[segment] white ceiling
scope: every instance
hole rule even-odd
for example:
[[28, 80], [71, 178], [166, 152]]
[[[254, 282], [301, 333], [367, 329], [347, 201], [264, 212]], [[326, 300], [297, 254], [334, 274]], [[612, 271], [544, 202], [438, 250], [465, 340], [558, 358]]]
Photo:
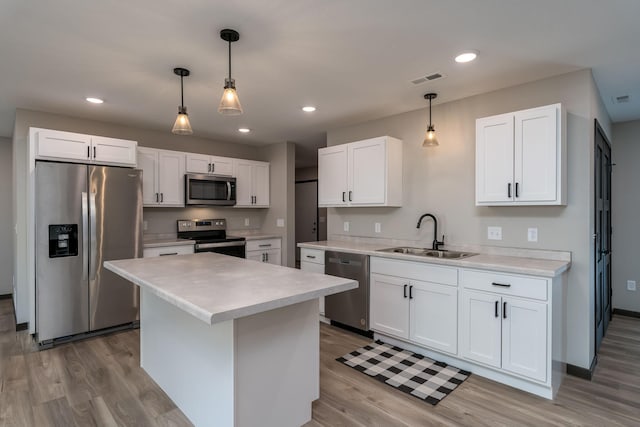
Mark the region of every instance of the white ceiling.
[[[424, 92], [439, 92], [435, 104], [587, 67], [591, 67], [612, 121], [640, 119], [640, 0], [446, 0], [437, 1], [417, 0], [247, 0], [225, 1], [209, 0], [177, 1], [173, 0], [95, 1], [61, 0], [38, 1], [2, 0], [0, 7], [0, 136], [12, 136], [15, 107], [27, 108], [149, 128], [170, 131], [179, 105], [179, 78], [171, 71], [176, 65], [191, 69], [192, 75], [185, 79], [185, 100], [195, 134], [204, 137], [257, 144], [292, 141], [308, 146], [307, 155], [324, 142], [327, 129], [425, 107]], [[217, 35], [225, 27], [240, 31], [240, 41], [233, 44], [233, 73], [245, 114], [227, 118], [216, 113], [227, 68], [227, 45]], [[480, 51], [479, 60], [469, 64], [455, 64], [453, 55], [468, 47]], [[445, 73], [446, 79], [416, 86], [408, 81], [433, 72]], [[106, 103], [97, 107], [84, 102], [85, 96], [102, 96]], [[631, 95], [630, 103], [615, 105], [611, 99], [621, 95]], [[308, 103], [319, 107], [315, 114], [305, 114], [299, 109]], [[245, 125], [253, 130], [249, 135], [238, 135], [237, 128]]]

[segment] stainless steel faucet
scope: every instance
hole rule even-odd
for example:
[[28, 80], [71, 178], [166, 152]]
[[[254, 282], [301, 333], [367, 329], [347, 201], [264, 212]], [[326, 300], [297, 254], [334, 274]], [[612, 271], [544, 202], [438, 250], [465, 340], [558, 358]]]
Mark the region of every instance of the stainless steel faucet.
[[432, 249], [435, 250], [440, 250], [439, 247], [440, 245], [444, 245], [445, 236], [443, 234], [442, 241], [438, 241], [437, 238], [438, 235], [437, 230], [438, 226], [437, 225], [437, 221], [436, 217], [432, 214], [428, 213], [424, 213], [419, 219], [417, 223], [417, 228], [419, 229], [421, 225], [422, 220], [426, 217], [428, 217], [432, 218], [434, 225], [434, 239], [432, 243]]

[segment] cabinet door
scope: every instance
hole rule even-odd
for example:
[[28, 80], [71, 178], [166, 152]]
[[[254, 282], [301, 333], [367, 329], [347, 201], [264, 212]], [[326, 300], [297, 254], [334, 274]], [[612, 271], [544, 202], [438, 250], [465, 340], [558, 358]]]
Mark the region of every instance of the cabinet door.
[[91, 137], [88, 135], [57, 131], [43, 131], [38, 132], [37, 140], [36, 155], [37, 158], [46, 158], [75, 161], [88, 162], [91, 155], [90, 151]]
[[249, 207], [253, 206], [252, 199], [253, 194], [252, 190], [253, 169], [253, 165], [251, 161], [236, 160], [234, 166], [234, 175], [236, 178], [236, 207]]
[[[377, 274], [371, 274], [370, 293], [370, 309], [371, 329], [398, 337], [408, 339], [409, 337], [409, 306], [408, 289], [409, 281], [405, 279], [389, 276]], [[405, 286], [407, 290], [406, 297], [404, 292]]]
[[458, 303], [456, 287], [424, 282], [412, 281], [410, 293], [411, 298], [409, 310], [410, 314], [410, 340], [434, 349], [453, 354], [457, 354], [457, 307]]
[[472, 360], [496, 367], [501, 367], [501, 296], [465, 290], [462, 293], [462, 301], [461, 308], [462, 312], [461, 339], [461, 353], [463, 357]]
[[266, 262], [270, 264], [277, 265], [281, 265], [281, 250], [279, 249], [271, 249], [265, 251], [266, 257]]
[[476, 120], [476, 203], [509, 202], [513, 200], [515, 190], [513, 181], [514, 173], [514, 114], [505, 114]]
[[252, 178], [253, 184], [253, 194], [255, 198], [254, 206], [269, 207], [270, 199], [270, 178], [269, 163], [260, 162], [256, 162], [253, 167], [253, 174]]
[[502, 369], [540, 381], [547, 382], [547, 304], [513, 298], [503, 297], [502, 340]]
[[92, 154], [92, 158], [94, 162], [98, 163], [129, 166], [136, 166], [136, 153], [137, 143], [134, 141], [111, 138], [96, 136], [91, 136]]
[[319, 206], [343, 206], [347, 205], [346, 199], [348, 190], [347, 175], [348, 166], [347, 161], [347, 145], [338, 145], [340, 146], [329, 147], [318, 150], [318, 202]]
[[138, 168], [143, 171], [142, 179], [143, 203], [144, 206], [154, 206], [159, 205], [158, 174], [158, 169], [159, 163], [158, 159], [159, 155], [158, 150], [141, 147], [139, 147], [137, 156]]
[[527, 202], [548, 202], [557, 200], [558, 158], [558, 138], [557, 133], [558, 117], [558, 109], [554, 106], [528, 110], [515, 113], [515, 183], [518, 192], [514, 192], [516, 202], [520, 201]]
[[264, 252], [262, 251], [253, 251], [249, 252], [246, 252], [246, 259], [261, 262], [265, 262], [264, 256]]
[[186, 172], [196, 174], [207, 174], [211, 172], [211, 167], [210, 156], [201, 154], [187, 153], [186, 156]]
[[167, 151], [163, 150], [159, 152], [159, 172], [158, 185], [161, 196], [161, 205], [166, 206], [171, 206], [184, 207], [184, 176], [185, 158], [184, 153], [179, 152]]
[[[300, 265], [301, 270], [315, 273], [324, 274], [324, 264], [319, 264], [314, 262], [310, 262], [302, 261]], [[325, 301], [323, 296], [319, 300], [319, 312], [322, 316], [325, 313], [324, 306]]]
[[233, 159], [225, 157], [212, 156], [210, 159], [211, 165], [211, 171], [214, 175], [233, 176]]
[[367, 140], [348, 144], [348, 192], [347, 199], [350, 205], [360, 205], [385, 204], [386, 174], [386, 146], [384, 138], [374, 138]]

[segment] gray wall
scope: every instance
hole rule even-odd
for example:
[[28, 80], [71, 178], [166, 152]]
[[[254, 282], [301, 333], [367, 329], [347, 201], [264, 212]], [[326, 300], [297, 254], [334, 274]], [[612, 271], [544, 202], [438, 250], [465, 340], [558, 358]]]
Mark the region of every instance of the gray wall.
[[[600, 114], [605, 130], [610, 128], [609, 120], [601, 107], [590, 70], [576, 72], [439, 105], [433, 107], [433, 120], [440, 143], [439, 147], [425, 149], [421, 147], [428, 118], [427, 108], [328, 132], [328, 146], [384, 135], [388, 135], [404, 140], [404, 202], [402, 208], [333, 208], [328, 210], [328, 236], [341, 235], [390, 238], [412, 240], [426, 246], [433, 239], [431, 226], [416, 229], [415, 223], [420, 214], [430, 212], [437, 216], [449, 244], [476, 244], [572, 251], [573, 263], [568, 276], [567, 333], [567, 362], [587, 369], [593, 357], [593, 286], [590, 275], [592, 263], [590, 255], [592, 210], [590, 206], [591, 197], [593, 137], [593, 118]], [[568, 159], [568, 205], [552, 207], [475, 207], [475, 118], [560, 102], [567, 111]], [[498, 242], [487, 240], [487, 226], [502, 226], [504, 239]], [[527, 241], [527, 227], [539, 227], [539, 240], [535, 244]], [[382, 223], [382, 233], [374, 234], [374, 222]], [[343, 233], [343, 221], [350, 221], [350, 232]]]
[[[640, 208], [640, 189], [638, 185], [640, 181], [640, 120], [613, 124], [612, 158], [614, 163], [612, 181], [612, 224], [614, 232], [612, 238], [612, 269], [613, 307], [615, 308], [640, 312], [640, 265], [637, 258], [640, 253], [640, 227], [638, 223]], [[635, 292], [627, 291], [626, 280], [636, 280], [638, 288]]]
[[12, 279], [13, 281], [13, 249], [9, 243], [13, 238], [12, 203], [8, 202], [12, 199], [12, 152], [11, 139], [0, 137], [0, 198], [3, 202], [0, 206], [0, 240], [3, 244], [0, 247], [0, 295], [11, 294], [13, 291]]
[[[18, 323], [29, 322], [27, 275], [26, 219], [27, 215], [26, 188], [28, 144], [28, 131], [30, 127], [37, 127], [135, 140], [142, 146], [257, 160], [272, 161], [271, 197], [273, 209], [219, 209], [213, 210], [154, 208], [145, 208], [144, 215], [148, 228], [147, 233], [175, 233], [175, 219], [196, 216], [222, 216], [230, 219], [230, 228], [259, 229], [266, 224], [267, 214], [272, 210], [280, 212], [280, 203], [289, 203], [287, 196], [286, 175], [278, 175], [278, 168], [273, 166], [281, 163], [280, 156], [289, 155], [283, 165], [293, 161], [296, 153], [263, 146], [259, 147], [211, 140], [192, 136], [179, 136], [171, 134], [168, 126], [166, 132], [149, 130], [37, 111], [17, 109], [13, 135], [14, 195], [14, 216], [18, 230], [14, 237], [14, 268], [17, 286], [15, 302]], [[288, 226], [278, 230], [287, 243], [289, 231], [293, 235]], [[244, 227], [244, 218], [250, 218], [250, 227]], [[293, 182], [293, 166], [291, 166], [291, 181]], [[286, 146], [283, 142], [273, 146]], [[288, 218], [283, 211], [281, 218]]]

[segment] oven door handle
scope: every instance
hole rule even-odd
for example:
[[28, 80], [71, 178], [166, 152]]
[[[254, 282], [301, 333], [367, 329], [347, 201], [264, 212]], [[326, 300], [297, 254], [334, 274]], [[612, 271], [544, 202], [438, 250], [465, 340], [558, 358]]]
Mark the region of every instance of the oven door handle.
[[210, 243], [196, 244], [195, 246], [195, 250], [204, 249], [214, 248], [227, 247], [246, 246], [244, 241], [239, 241], [237, 242], [230, 242]]

